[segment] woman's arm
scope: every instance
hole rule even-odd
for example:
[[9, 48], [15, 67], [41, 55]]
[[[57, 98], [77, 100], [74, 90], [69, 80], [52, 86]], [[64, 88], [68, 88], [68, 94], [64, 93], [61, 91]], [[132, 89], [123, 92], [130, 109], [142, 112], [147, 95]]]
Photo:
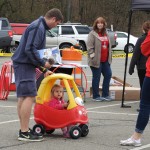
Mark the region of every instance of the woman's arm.
[[94, 35], [90, 32], [88, 36], [87, 45], [87, 51], [90, 58], [93, 58], [95, 56], [94, 45]]

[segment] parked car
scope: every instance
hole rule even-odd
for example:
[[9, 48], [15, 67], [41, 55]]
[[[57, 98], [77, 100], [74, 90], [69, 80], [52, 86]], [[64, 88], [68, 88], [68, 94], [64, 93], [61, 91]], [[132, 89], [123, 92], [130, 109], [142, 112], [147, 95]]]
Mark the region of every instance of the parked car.
[[[115, 50], [124, 50], [127, 43], [128, 33], [120, 31], [116, 31], [117, 35], [117, 41], [118, 45], [114, 48], [112, 49]], [[128, 45], [129, 49], [128, 49], [130, 53], [134, 51], [133, 50], [135, 46], [136, 42], [138, 38], [139, 37], [136, 37], [132, 35], [130, 35], [129, 42], [129, 47]]]
[[47, 48], [52, 47], [59, 46], [59, 49], [69, 48], [74, 45], [79, 45], [79, 41], [72, 37], [62, 37], [58, 35], [54, 32], [50, 30], [48, 32], [47, 30], [46, 37], [46, 46]]
[[[53, 31], [49, 30], [48, 32], [47, 30], [46, 37], [46, 48], [50, 48], [58, 46], [60, 50], [61, 49], [68, 48], [74, 45], [79, 45], [79, 41], [76, 40], [76, 39], [68, 37], [63, 37], [59, 36], [55, 33]], [[12, 53], [14, 53], [14, 52], [18, 46], [20, 42], [21, 36], [23, 35], [13, 35], [13, 40], [14, 44], [12, 45], [14, 45], [11, 50]]]
[[53, 28], [52, 31], [53, 31], [59, 35], [65, 37], [72, 37], [79, 41], [79, 45], [80, 45], [82, 50], [85, 51], [87, 48], [86, 44], [87, 42], [87, 37], [90, 31], [89, 27], [87, 25], [83, 25], [80, 23], [65, 23], [57, 25], [57, 27]]
[[9, 22], [7, 18], [0, 18], [0, 49], [2, 49], [4, 53], [5, 52], [9, 52], [9, 51], [11, 44], [13, 33]]
[[10, 23], [10, 24], [12, 28], [13, 34], [18, 35], [22, 35], [29, 24], [21, 23]]

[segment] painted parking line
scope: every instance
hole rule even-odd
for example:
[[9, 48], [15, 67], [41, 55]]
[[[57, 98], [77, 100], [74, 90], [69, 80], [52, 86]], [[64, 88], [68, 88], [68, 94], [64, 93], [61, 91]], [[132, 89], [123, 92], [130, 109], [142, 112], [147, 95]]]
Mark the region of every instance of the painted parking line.
[[[8, 121], [0, 122], [0, 125], [10, 123], [19, 122], [18, 118], [17, 120], [12, 120]], [[32, 117], [31, 117], [30, 120], [34, 118]]]
[[0, 105], [1, 108], [17, 108], [17, 106], [6, 106]]
[[8, 121], [0, 122], [0, 125], [10, 123], [18, 122], [20, 120], [12, 120]]
[[110, 112], [106, 112], [92, 111], [86, 111], [89, 113], [94, 113], [101, 114], [105, 114], [118, 115], [126, 115], [133, 116], [137, 116], [139, 114], [135, 114], [125, 113], [120, 113]]
[[150, 144], [146, 144], [148, 145], [143, 145], [143, 146], [131, 149], [129, 150], [141, 150], [146, 148], [150, 148]]
[[12, 97], [16, 96], [16, 94], [9, 94], [9, 96], [13, 96]]
[[[97, 107], [87, 108], [87, 110], [90, 110], [102, 108], [112, 107], [121, 105], [121, 101], [119, 104], [115, 104], [102, 106]], [[140, 101], [131, 101], [133, 102], [128, 102], [124, 103], [125, 105], [128, 104], [138, 103]], [[100, 102], [93, 102], [96, 103], [102, 103]], [[108, 101], [108, 103], [109, 103], [109, 102]]]

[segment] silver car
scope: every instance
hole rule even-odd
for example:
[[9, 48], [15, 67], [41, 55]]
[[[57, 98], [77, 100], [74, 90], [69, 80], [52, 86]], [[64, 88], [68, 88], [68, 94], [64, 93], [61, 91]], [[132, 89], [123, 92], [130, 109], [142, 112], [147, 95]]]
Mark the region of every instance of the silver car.
[[[65, 37], [59, 36], [55, 33], [53, 31], [49, 30], [48, 32], [47, 30], [46, 37], [46, 48], [48, 48], [57, 47], [55, 46], [59, 47], [59, 49], [69, 48], [74, 45], [79, 45], [79, 41], [74, 38], [69, 37]], [[23, 35], [13, 35], [13, 39], [12, 46], [10, 49], [11, 53], [15, 53], [14, 52], [18, 46], [20, 42], [21, 36]]]
[[47, 30], [46, 37], [46, 47], [48, 48], [58, 46], [60, 50], [61, 49], [68, 48], [74, 45], [79, 45], [79, 41], [74, 38], [70, 37], [60, 36], [54, 32], [50, 30], [48, 32]]

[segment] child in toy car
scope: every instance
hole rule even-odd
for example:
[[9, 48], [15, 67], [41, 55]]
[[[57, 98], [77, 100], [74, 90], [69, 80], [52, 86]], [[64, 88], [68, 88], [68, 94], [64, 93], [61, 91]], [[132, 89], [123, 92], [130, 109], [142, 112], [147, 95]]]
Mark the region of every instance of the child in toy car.
[[[59, 74], [53, 74], [43, 79], [38, 91], [38, 96], [36, 97], [36, 101], [34, 109], [34, 119], [36, 123], [33, 128], [33, 131], [37, 133], [48, 134], [52, 134], [55, 130], [56, 129], [67, 127], [71, 125], [70, 129], [68, 131], [69, 134], [72, 139], [77, 139], [81, 137], [85, 137], [88, 135], [89, 131], [87, 123], [88, 123], [88, 118], [86, 109], [83, 104], [83, 101], [78, 88], [74, 80], [73, 76], [72, 76], [65, 74], [57, 73]], [[67, 107], [64, 109], [58, 110], [53, 108], [49, 106], [51, 95], [51, 90], [57, 81], [63, 81], [65, 87], [69, 102]], [[70, 87], [69, 82], [69, 80], [72, 85], [74, 91], [74, 95]]]
[[[66, 103], [63, 99], [64, 94], [63, 87], [61, 85], [55, 84], [54, 85], [51, 90], [51, 100], [49, 102], [49, 106], [56, 109], [61, 110], [66, 109], [68, 107], [68, 103]], [[67, 138], [68, 138], [70, 137], [69, 132], [69, 130], [70, 126], [66, 126], [68, 127], [61, 128], [62, 132], [63, 132], [63, 136]]]

